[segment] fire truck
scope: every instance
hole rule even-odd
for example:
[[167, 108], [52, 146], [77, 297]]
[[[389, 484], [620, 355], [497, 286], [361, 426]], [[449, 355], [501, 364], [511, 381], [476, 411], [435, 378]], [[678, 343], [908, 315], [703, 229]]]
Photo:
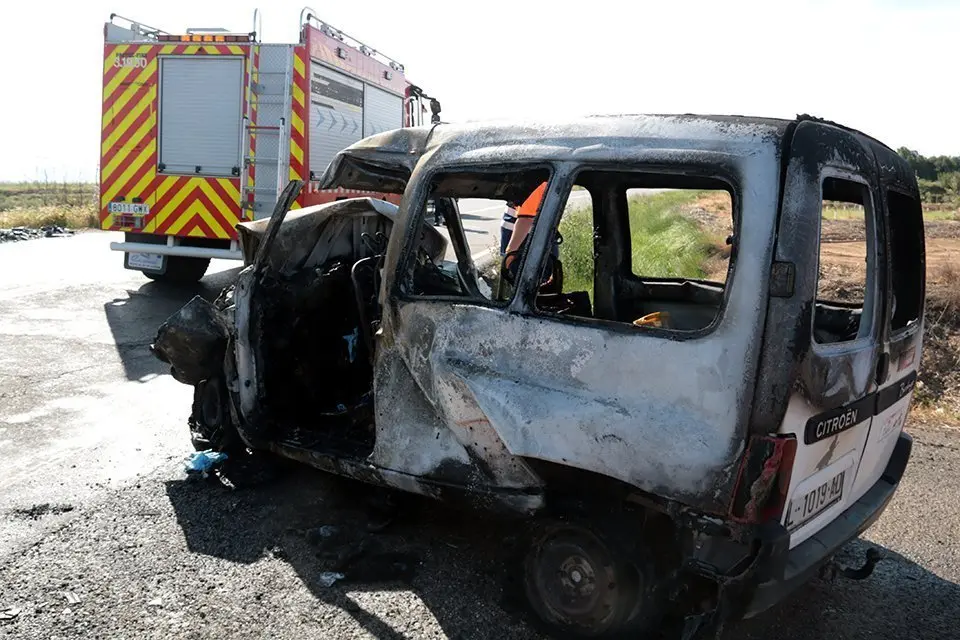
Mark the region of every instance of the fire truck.
[[425, 125], [429, 107], [431, 123], [439, 122], [440, 103], [406, 80], [404, 66], [318, 18], [306, 7], [300, 14], [300, 41], [295, 44], [261, 43], [259, 11], [254, 13], [253, 30], [241, 34], [218, 28], [187, 29], [184, 34], [172, 34], [114, 14], [104, 26], [103, 98], [100, 170], [100, 228], [124, 232], [124, 242], [113, 242], [110, 249], [124, 253], [124, 265], [158, 281], [189, 282], [201, 279], [213, 258], [242, 260], [235, 227], [240, 222], [269, 216], [282, 189], [291, 178], [305, 181], [296, 208], [352, 197], [369, 196], [396, 202], [397, 196], [339, 189], [323, 191], [316, 182], [337, 152], [368, 135], [402, 127]]

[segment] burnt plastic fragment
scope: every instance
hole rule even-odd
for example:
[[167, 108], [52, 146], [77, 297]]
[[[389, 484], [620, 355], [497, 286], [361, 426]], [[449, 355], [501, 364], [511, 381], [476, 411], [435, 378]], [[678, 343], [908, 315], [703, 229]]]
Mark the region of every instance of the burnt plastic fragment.
[[190, 385], [195, 385], [202, 381], [213, 377], [221, 371], [229, 332], [225, 321], [216, 308], [209, 302], [197, 296], [164, 322], [159, 328], [154, 342], [149, 349], [161, 361], [171, 365], [171, 375], [179, 382]]

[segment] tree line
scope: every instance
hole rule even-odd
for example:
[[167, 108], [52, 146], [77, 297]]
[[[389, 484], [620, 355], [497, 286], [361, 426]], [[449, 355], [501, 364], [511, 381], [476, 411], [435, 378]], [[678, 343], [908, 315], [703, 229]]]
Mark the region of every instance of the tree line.
[[952, 203], [960, 201], [960, 156], [941, 156], [927, 157], [905, 147], [901, 147], [897, 151], [900, 156], [905, 159], [917, 175], [922, 201], [936, 203]]

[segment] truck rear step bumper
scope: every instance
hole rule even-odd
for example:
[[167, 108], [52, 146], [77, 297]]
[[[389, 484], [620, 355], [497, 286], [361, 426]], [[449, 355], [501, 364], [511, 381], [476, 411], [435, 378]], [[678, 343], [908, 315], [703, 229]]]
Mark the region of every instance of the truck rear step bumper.
[[113, 242], [109, 245], [111, 250], [129, 253], [149, 253], [163, 255], [219, 259], [242, 260], [243, 255], [239, 248], [235, 249], [224, 249], [188, 246], [127, 242]]

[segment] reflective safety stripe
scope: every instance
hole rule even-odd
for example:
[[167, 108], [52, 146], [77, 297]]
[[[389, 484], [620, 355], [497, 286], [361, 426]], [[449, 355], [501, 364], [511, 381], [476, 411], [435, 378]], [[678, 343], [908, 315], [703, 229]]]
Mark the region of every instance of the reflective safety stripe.
[[508, 208], [502, 215], [502, 229], [512, 230], [514, 228], [517, 218], [515, 214], [513, 209]]

